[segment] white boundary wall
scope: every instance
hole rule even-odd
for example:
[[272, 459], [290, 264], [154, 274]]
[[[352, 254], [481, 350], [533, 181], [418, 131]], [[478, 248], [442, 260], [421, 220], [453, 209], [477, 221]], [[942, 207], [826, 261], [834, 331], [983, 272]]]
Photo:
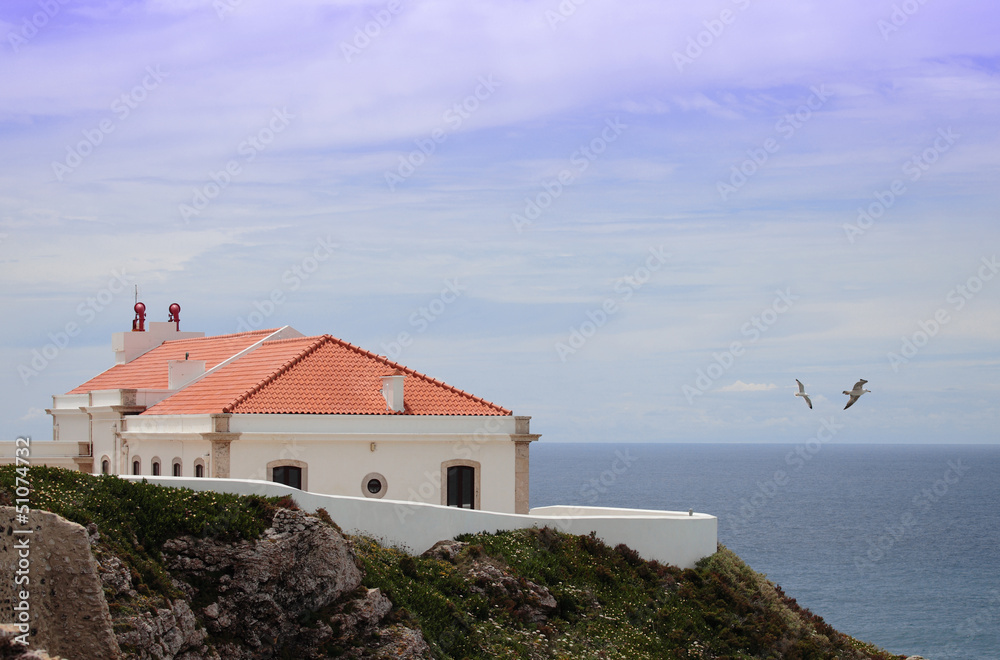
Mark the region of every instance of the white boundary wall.
[[706, 514], [632, 509], [562, 506], [536, 508], [523, 515], [464, 509], [422, 503], [311, 493], [268, 481], [206, 478], [121, 476], [136, 481], [144, 479], [158, 485], [245, 495], [255, 494], [267, 497], [290, 495], [301, 508], [310, 512], [322, 507], [346, 533], [368, 535], [413, 554], [420, 554], [439, 540], [451, 539], [460, 534], [497, 531], [546, 526], [568, 534], [583, 535], [593, 532], [611, 547], [623, 542], [643, 557], [684, 568], [692, 568], [698, 560], [715, 552], [717, 548], [717, 518]]

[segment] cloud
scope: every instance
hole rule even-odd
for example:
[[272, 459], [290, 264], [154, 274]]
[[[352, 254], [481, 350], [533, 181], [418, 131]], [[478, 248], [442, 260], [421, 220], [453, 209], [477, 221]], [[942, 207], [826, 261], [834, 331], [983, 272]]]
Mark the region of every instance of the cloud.
[[43, 409], [35, 407], [30, 407], [25, 415], [22, 416], [19, 421], [26, 421], [40, 418], [45, 417], [46, 413]]
[[[408, 320], [454, 277], [469, 290], [402, 353], [401, 361], [536, 417], [548, 440], [663, 439], [801, 441], [803, 407], [790, 398], [795, 376], [810, 378], [809, 389], [836, 395], [863, 374], [908, 394], [900, 414], [882, 419], [894, 438], [930, 440], [940, 432], [919, 411], [939, 411], [940, 382], [961, 388], [947, 413], [968, 437], [992, 437], [988, 414], [1000, 305], [1000, 278], [974, 280], [1000, 238], [996, 217], [998, 160], [996, 5], [976, 1], [924, 5], [886, 37], [878, 29], [890, 9], [867, 2], [773, 4], [732, 0], [715, 3], [585, 3], [552, 22], [569, 3], [449, 3], [409, 0], [388, 20], [385, 0], [227, 2], [235, 10], [220, 16], [212, 0], [74, 1], [17, 50], [0, 59], [0, 182], [0, 303], [9, 322], [0, 329], [0, 359], [17, 366], [74, 322], [82, 328], [68, 354], [24, 388], [15, 367], [0, 373], [0, 424], [44, 435], [52, 430], [44, 414], [16, 423], [24, 412], [108, 366], [107, 337], [131, 326], [133, 286], [107, 299], [112, 271], [125, 272], [158, 321], [171, 301], [182, 303], [185, 328], [228, 333], [275, 290], [288, 299], [271, 320], [313, 333], [328, 332], [376, 351], [415, 327]], [[609, 300], [618, 306], [585, 346], [563, 364], [552, 347]], [[732, 366], [712, 383], [724, 392], [783, 391], [776, 397], [684, 397], [682, 389], [712, 364]], [[939, 309], [951, 319], [896, 374], [885, 357], [919, 334]], [[3, 36], [39, 10], [35, 0], [9, 0], [0, 10]], [[328, 236], [341, 247], [305, 278], [294, 274]], [[631, 285], [654, 247], [673, 256], [639, 288]], [[200, 214], [185, 223], [179, 209], [214, 184], [221, 188]], [[581, 409], [602, 409], [609, 422], [599, 430], [573, 423]], [[862, 209], [875, 219], [852, 243], [844, 232]], [[787, 314], [769, 317], [777, 290], [799, 297]], [[391, 190], [385, 173], [399, 171], [401, 159], [422, 164]], [[274, 112], [287, 108], [291, 122], [277, 134], [268, 127]], [[935, 151], [940, 129], [961, 136], [947, 151]], [[609, 120], [628, 127], [611, 143], [601, 137]], [[532, 224], [519, 233], [512, 220], [538, 206]], [[143, 88], [149, 68], [162, 73], [163, 83]], [[57, 179], [53, 163], [77, 162], [71, 172]], [[692, 62], [679, 69], [674, 55], [690, 49]], [[492, 76], [497, 91], [475, 93]], [[736, 18], [720, 27], [721, 10]], [[251, 137], [267, 148], [246, 150]]]
[[773, 383], [766, 384], [760, 383], [745, 383], [738, 379], [736, 382], [732, 384], [719, 389], [718, 392], [756, 392], [777, 389], [777, 385]]

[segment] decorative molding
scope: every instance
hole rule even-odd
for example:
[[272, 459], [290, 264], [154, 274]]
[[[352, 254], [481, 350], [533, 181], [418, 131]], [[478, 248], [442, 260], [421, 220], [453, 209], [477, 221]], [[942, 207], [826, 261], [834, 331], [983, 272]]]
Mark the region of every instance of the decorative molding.
[[274, 481], [274, 477], [273, 472], [275, 467], [297, 467], [301, 469], [301, 490], [305, 491], [308, 490], [308, 474], [309, 470], [308, 463], [304, 461], [293, 459], [278, 459], [266, 463], [266, 475], [268, 481]]
[[482, 468], [480, 462], [466, 459], [452, 459], [441, 463], [440, 484], [440, 489], [441, 497], [440, 504], [447, 505], [447, 478], [448, 468], [460, 466], [471, 467], [474, 469], [474, 504], [473, 508], [477, 510], [481, 510], [481, 484]]
[[[361, 481], [361, 491], [364, 496], [368, 498], [380, 499], [384, 498], [388, 490], [388, 481], [382, 473], [375, 472], [371, 472], [366, 474]], [[382, 486], [381, 490], [377, 493], [370, 492], [368, 488], [368, 483], [373, 479], [379, 480]]]

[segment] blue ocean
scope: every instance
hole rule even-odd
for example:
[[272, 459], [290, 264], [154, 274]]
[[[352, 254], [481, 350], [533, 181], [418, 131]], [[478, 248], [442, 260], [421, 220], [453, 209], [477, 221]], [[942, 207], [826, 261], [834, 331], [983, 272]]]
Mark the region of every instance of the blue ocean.
[[1000, 656], [1000, 446], [961, 445], [595, 444], [539, 443], [531, 448], [531, 507], [564, 504], [698, 511], [718, 516], [720, 541], [804, 606], [839, 630], [895, 653], [924, 656], [930, 660], [997, 660]]

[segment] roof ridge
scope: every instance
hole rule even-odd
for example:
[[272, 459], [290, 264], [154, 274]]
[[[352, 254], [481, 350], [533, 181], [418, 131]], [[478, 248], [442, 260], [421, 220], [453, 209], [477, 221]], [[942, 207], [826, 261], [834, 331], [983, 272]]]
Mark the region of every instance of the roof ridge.
[[[296, 355], [244, 393], [237, 397], [223, 408], [223, 412], [230, 413], [238, 406], [260, 391], [269, 384], [285, 373], [293, 366], [303, 360], [332, 338], [328, 335], [322, 335], [315, 338], [315, 340], [311, 345], [307, 346]], [[313, 338], [291, 338], [293, 339], [311, 339]]]
[[313, 335], [311, 336], [287, 337], [280, 337], [275, 339], [271, 339], [265, 342], [268, 344], [275, 344], [292, 342], [297, 341], [316, 340], [326, 335]]
[[330, 335], [325, 335], [334, 341], [350, 349], [373, 358], [395, 369], [398, 369], [425, 380], [465, 397], [477, 402], [485, 404], [491, 407], [506, 413], [513, 412], [499, 405], [485, 399], [464, 391], [456, 387], [411, 368], [389, 359], [388, 357], [377, 354]]
[[158, 348], [165, 344], [183, 341], [199, 341], [221, 339], [227, 339], [237, 337], [242, 337], [261, 334], [269, 334], [275, 332], [281, 328], [265, 329], [218, 335], [172, 339], [165, 340], [160, 344], [153, 348]]

